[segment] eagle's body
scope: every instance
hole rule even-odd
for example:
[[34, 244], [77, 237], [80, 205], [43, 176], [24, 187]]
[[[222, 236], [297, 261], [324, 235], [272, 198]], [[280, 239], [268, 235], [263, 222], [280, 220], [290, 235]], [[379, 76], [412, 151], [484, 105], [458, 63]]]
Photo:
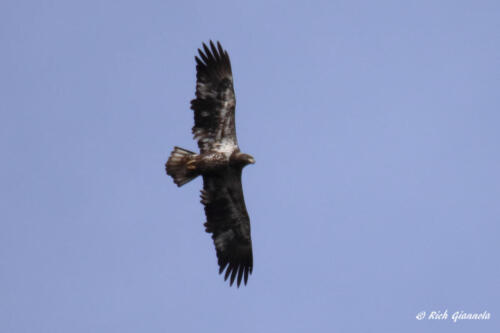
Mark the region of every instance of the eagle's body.
[[201, 58], [195, 57], [197, 68], [196, 98], [191, 101], [195, 123], [192, 131], [200, 149], [199, 154], [177, 147], [175, 148], [166, 164], [166, 171], [180, 187], [200, 175], [203, 177], [203, 189], [201, 193], [201, 201], [204, 205], [207, 219], [205, 226], [207, 232], [212, 233], [221, 274], [226, 268], [225, 279], [229, 277], [231, 286], [237, 277], [238, 287], [243, 279], [245, 285], [253, 267], [253, 261], [249, 218], [244, 201], [241, 179], [242, 170], [245, 165], [256, 163], [250, 155], [241, 153], [237, 142], [235, 126], [235, 99], [230, 61], [227, 53], [218, 42], [217, 47], [210, 41], [210, 49], [203, 43], [204, 52], [198, 50]]

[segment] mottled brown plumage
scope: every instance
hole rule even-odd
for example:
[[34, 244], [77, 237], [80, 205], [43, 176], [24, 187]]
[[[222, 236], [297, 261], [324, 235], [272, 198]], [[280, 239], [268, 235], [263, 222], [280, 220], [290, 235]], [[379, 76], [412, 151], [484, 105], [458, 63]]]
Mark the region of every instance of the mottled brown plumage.
[[219, 265], [219, 273], [225, 272], [225, 280], [230, 279], [230, 286], [236, 281], [238, 288], [242, 281], [246, 284], [253, 267], [253, 260], [249, 218], [245, 205], [241, 180], [242, 170], [246, 165], [256, 163], [250, 155], [241, 153], [237, 141], [235, 126], [235, 98], [230, 60], [227, 53], [218, 42], [216, 47], [211, 40], [209, 47], [203, 43], [203, 51], [199, 49], [199, 57], [195, 57], [197, 73], [196, 98], [191, 101], [191, 108], [194, 112], [194, 124], [192, 131], [200, 150], [200, 155], [176, 146], [166, 164], [166, 171], [180, 187], [200, 175], [203, 179], [203, 189], [201, 193], [201, 202], [205, 207], [207, 222], [204, 224], [207, 232], [212, 234]]

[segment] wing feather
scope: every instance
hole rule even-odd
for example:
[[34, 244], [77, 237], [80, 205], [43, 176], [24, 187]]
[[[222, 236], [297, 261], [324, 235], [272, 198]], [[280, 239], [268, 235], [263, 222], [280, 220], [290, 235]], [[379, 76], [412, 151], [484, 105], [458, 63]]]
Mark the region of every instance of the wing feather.
[[202, 202], [204, 203], [207, 222], [205, 223], [206, 231], [212, 234], [212, 238], [215, 244], [219, 267], [219, 274], [225, 271], [224, 280], [230, 279], [230, 286], [236, 281], [238, 288], [243, 280], [246, 285], [249, 273], [251, 274], [253, 266], [253, 259], [250, 228], [250, 222], [244, 200], [241, 179], [241, 170], [228, 168], [227, 172], [203, 176], [204, 184], [204, 188], [202, 191]]
[[198, 145], [202, 154], [212, 150], [222, 143], [234, 145], [237, 149], [237, 142], [235, 126], [235, 107], [236, 103], [233, 85], [233, 80], [230, 60], [227, 52], [222, 47], [218, 41], [217, 46], [210, 40], [210, 48], [203, 42], [202, 50], [198, 48], [199, 56], [195, 56], [197, 73], [196, 98], [191, 101], [191, 108], [194, 112], [194, 117], [195, 123], [192, 130], [195, 139], [198, 140]]

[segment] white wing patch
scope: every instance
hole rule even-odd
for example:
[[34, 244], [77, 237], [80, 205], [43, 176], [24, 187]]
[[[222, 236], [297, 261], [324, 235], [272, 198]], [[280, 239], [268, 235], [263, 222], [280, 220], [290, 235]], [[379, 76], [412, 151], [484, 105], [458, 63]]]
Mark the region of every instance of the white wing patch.
[[222, 153], [228, 158], [230, 157], [237, 147], [232, 140], [228, 139], [223, 139], [215, 148], [216, 151]]

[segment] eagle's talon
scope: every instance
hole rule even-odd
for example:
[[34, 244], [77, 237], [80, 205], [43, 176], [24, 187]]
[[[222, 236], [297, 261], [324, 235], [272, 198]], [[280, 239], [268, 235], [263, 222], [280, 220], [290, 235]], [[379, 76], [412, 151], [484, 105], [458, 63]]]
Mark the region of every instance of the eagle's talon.
[[189, 171], [190, 170], [195, 170], [196, 168], [196, 160], [191, 160], [186, 163], [186, 166]]

